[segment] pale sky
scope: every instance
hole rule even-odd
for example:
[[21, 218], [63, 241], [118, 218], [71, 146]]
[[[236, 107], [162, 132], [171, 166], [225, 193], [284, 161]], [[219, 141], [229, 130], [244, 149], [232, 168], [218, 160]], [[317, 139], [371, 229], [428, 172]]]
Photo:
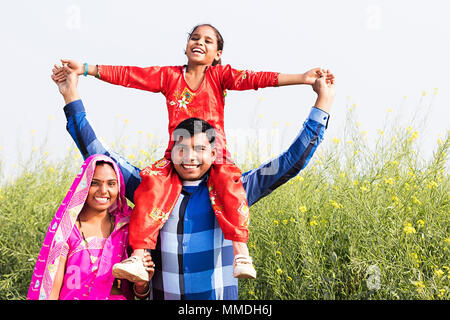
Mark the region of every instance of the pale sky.
[[[418, 107], [421, 117], [432, 107], [427, 129], [420, 133], [425, 154], [430, 153], [440, 133], [444, 137], [449, 127], [450, 109], [450, 83], [448, 79], [450, 50], [450, 3], [442, 0], [418, 1], [344, 0], [298, 1], [235, 0], [219, 1], [27, 1], [2, 1], [0, 7], [0, 33], [1, 47], [0, 158], [3, 162], [2, 174], [6, 176], [19, 169], [14, 166], [19, 156], [26, 157], [34, 147], [39, 147], [47, 140], [44, 150], [56, 159], [64, 154], [72, 141], [65, 129], [64, 102], [50, 78], [52, 66], [62, 58], [70, 58], [89, 63], [145, 66], [158, 65], [183, 65], [186, 61], [184, 50], [188, 32], [197, 23], [211, 23], [220, 30], [225, 40], [222, 62], [239, 69], [301, 73], [318, 66], [331, 69], [337, 78], [337, 94], [326, 139], [340, 135], [347, 105], [356, 105], [361, 129], [367, 131], [369, 138], [376, 136], [378, 128], [382, 128], [388, 109], [407, 122]], [[80, 92], [90, 120], [98, 136], [112, 142], [121, 132], [135, 140], [139, 132], [157, 134], [165, 145], [168, 120], [164, 97], [158, 94], [110, 85], [93, 78], [80, 77]], [[253, 126], [257, 117], [259, 127], [268, 131], [277, 126], [284, 132], [278, 153], [284, 150], [297, 133], [315, 100], [315, 95], [309, 86], [293, 86], [244, 92], [229, 92], [227, 97], [225, 125], [229, 141], [232, 134], [246, 132]], [[125, 127], [124, 119], [130, 120]]]

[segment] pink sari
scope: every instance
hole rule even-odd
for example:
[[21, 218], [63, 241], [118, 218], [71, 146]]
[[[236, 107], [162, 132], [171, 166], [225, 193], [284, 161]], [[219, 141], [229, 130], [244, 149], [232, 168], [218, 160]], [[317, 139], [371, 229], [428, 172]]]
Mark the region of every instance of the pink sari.
[[[131, 211], [126, 202], [124, 180], [119, 168], [111, 158], [103, 155], [93, 155], [86, 159], [80, 171], [50, 224], [37, 260], [28, 293], [27, 300], [47, 300], [51, 292], [60, 261], [61, 256], [67, 257], [65, 275], [59, 298], [61, 300], [81, 300], [129, 299], [133, 296], [124, 280], [121, 295], [110, 295], [114, 279], [112, 272], [112, 266], [127, 257], [128, 235], [128, 224]], [[92, 237], [87, 239], [89, 251], [87, 250], [76, 223], [77, 217], [84, 205], [96, 166], [96, 161], [105, 161], [112, 164], [118, 178], [119, 188], [119, 194], [115, 203], [109, 209], [109, 213], [115, 217], [115, 226], [113, 231], [107, 239]]]

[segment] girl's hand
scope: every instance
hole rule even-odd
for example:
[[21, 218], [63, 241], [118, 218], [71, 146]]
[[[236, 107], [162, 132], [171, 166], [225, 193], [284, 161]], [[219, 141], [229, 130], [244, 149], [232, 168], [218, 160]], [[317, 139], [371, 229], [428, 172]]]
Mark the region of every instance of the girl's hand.
[[308, 71], [303, 74], [304, 80], [304, 84], [313, 85], [317, 79], [321, 76], [322, 76], [323, 72], [321, 68], [315, 68]]
[[[61, 60], [63, 67], [66, 67], [70, 69], [70, 71], [74, 72], [78, 75], [80, 75], [84, 74], [84, 64], [81, 63], [74, 60], [61, 59]], [[64, 81], [64, 75], [63, 75], [61, 70], [57, 70], [57, 71], [53, 73], [55, 77], [56, 81]]]
[[329, 84], [333, 84], [334, 82], [334, 75], [328, 70], [323, 69], [319, 68], [315, 68], [308, 71], [303, 74], [305, 84], [314, 85], [314, 84], [318, 78], [319, 79], [321, 76], [325, 76], [326, 83]]

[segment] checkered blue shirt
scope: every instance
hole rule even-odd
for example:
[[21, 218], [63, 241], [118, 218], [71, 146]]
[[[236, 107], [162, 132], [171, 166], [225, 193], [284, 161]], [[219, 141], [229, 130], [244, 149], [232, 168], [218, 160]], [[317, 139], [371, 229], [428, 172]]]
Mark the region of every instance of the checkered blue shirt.
[[[152, 282], [151, 299], [177, 300], [184, 299], [196, 299], [231, 300], [238, 299], [238, 283], [232, 274], [233, 253], [232, 242], [225, 239], [212, 209], [206, 184], [207, 175], [196, 185], [184, 185], [183, 190], [168, 220], [160, 231], [156, 249], [151, 252], [156, 266]], [[313, 107], [301, 130], [289, 148], [279, 156], [250, 171], [243, 173], [241, 180], [247, 193], [249, 207], [295, 176], [306, 166], [322, 139], [330, 116], [318, 108]], [[97, 138], [86, 117], [86, 113], [81, 99], [67, 104], [64, 109], [67, 120], [67, 129], [85, 159], [93, 154], [104, 154], [109, 156], [119, 165], [125, 180], [127, 198], [133, 202], [134, 193], [141, 180], [139, 173], [140, 169], [132, 165], [121, 156], [105, 147]]]

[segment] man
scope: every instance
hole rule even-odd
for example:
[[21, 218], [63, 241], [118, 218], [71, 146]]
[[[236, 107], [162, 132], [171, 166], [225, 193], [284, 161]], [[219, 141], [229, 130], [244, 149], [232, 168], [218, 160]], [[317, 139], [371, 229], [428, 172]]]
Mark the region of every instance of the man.
[[[204, 130], [194, 131], [177, 139], [178, 148], [174, 148], [175, 152], [172, 156], [179, 157], [174, 167], [183, 182], [183, 191], [159, 234], [156, 248], [152, 253], [155, 269], [151, 284], [139, 283], [135, 285], [135, 292], [138, 297], [144, 297], [149, 294], [151, 299], [223, 299], [230, 300], [238, 298], [238, 282], [233, 276], [233, 250], [231, 241], [225, 240], [214, 213], [206, 184], [209, 169], [215, 155], [215, 149], [207, 132], [211, 132], [206, 122]], [[321, 141], [329, 119], [329, 111], [335, 95], [334, 81], [327, 84], [324, 75], [313, 84], [314, 91], [318, 94], [316, 102], [297, 137], [288, 149], [281, 155], [242, 175], [241, 179], [247, 195], [249, 207], [298, 174], [307, 164]], [[97, 138], [87, 119], [85, 110], [77, 89], [77, 76], [69, 71], [65, 82], [56, 82], [66, 104], [64, 108], [67, 119], [67, 128], [84, 158], [94, 154], [106, 154], [116, 161], [122, 172], [126, 186], [126, 197], [133, 202], [134, 193], [140, 182], [140, 169], [127, 162], [124, 158], [112, 151], [105, 148]], [[186, 124], [187, 131], [200, 121], [194, 119], [191, 124]]]

